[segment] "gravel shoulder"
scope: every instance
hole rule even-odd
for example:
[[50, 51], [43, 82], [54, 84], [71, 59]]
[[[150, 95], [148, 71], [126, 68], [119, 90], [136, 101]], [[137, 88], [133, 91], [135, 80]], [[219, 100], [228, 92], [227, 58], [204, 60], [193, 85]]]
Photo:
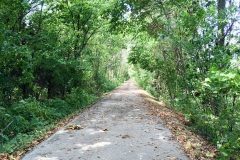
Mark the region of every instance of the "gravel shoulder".
[[68, 124], [44, 141], [38, 145], [31, 151], [21, 158], [21, 160], [84, 160], [164, 160], [187, 160], [189, 159], [178, 142], [175, 139], [170, 131], [159, 117], [153, 114], [148, 104], [141, 95], [144, 91], [137, 86], [133, 80], [129, 80], [123, 84], [118, 88], [110, 93], [104, 98], [94, 105], [89, 109], [85, 111]]

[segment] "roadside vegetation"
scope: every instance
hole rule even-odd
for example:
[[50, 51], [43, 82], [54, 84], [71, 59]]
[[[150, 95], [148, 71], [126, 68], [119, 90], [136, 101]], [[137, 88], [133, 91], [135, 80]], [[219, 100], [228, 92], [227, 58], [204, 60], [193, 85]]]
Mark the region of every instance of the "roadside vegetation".
[[[22, 149], [27, 147], [31, 141], [40, 136], [49, 129], [54, 128], [54, 124], [63, 118], [80, 111], [100, 97], [104, 93], [113, 89], [122, 82], [129, 78], [128, 73], [145, 89], [174, 110], [182, 112], [192, 129], [216, 146], [219, 151], [218, 159], [240, 159], [240, 65], [238, 59], [240, 48], [238, 33], [239, 13], [238, 4], [233, 0], [147, 0], [118, 0], [102, 1], [72, 0], [11, 0], [0, 2], [0, 129], [0, 153], [18, 154]], [[125, 61], [128, 55], [128, 65]]]
[[183, 112], [192, 129], [214, 144], [219, 150], [218, 159], [239, 159], [240, 155], [240, 99], [239, 95], [240, 91], [240, 69], [238, 55], [240, 51], [239, 38], [237, 33], [239, 20], [239, 10], [237, 4], [233, 1], [217, 0], [219, 1], [209, 0], [203, 1], [187, 0], [182, 0], [174, 1], [168, 0], [164, 2], [160, 1], [139, 1], [137, 2], [129, 0], [133, 24], [138, 24], [137, 32], [141, 31], [133, 41], [132, 49], [128, 59], [132, 66], [130, 70], [130, 75], [145, 89], [160, 100], [164, 101], [168, 106], [177, 111]]
[[123, 43], [127, 40], [121, 34], [113, 35], [109, 31], [108, 9], [112, 7], [112, 3], [103, 3], [96, 1], [29, 1], [17, 0], [15, 1], [1, 1], [0, 4], [0, 53], [1, 51], [0, 61], [0, 153], [8, 153], [14, 155], [18, 155], [34, 141], [40, 137], [46, 135], [48, 130], [54, 129], [59, 121], [79, 112], [98, 99], [105, 93], [110, 91], [120, 84], [125, 80], [129, 78], [124, 63], [124, 56], [127, 46]]

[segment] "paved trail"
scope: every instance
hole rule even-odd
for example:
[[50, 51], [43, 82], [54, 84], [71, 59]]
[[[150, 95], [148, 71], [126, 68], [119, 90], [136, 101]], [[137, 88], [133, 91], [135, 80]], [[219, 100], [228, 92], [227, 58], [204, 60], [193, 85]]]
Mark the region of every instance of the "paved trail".
[[84, 128], [80, 130], [68, 130], [66, 126], [61, 129], [36, 147], [22, 158], [22, 160], [188, 160], [188, 158], [178, 143], [172, 139], [172, 134], [162, 123], [160, 118], [151, 116], [148, 111], [148, 108], [143, 99], [139, 93], [144, 92], [144, 91], [138, 88], [133, 80], [129, 80], [117, 89], [112, 92], [103, 99], [94, 105], [88, 110], [84, 112], [71, 122], [69, 124], [80, 125]]

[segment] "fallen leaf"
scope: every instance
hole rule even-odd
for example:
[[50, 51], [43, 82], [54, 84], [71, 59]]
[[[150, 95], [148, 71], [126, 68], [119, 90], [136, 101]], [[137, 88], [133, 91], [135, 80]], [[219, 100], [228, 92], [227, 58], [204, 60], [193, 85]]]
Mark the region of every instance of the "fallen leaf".
[[80, 125], [77, 125], [69, 124], [65, 130], [79, 130], [84, 128]]
[[185, 146], [186, 149], [189, 150], [190, 150], [192, 146], [191, 147], [191, 143], [192, 142], [188, 141]]
[[215, 153], [207, 152], [206, 155], [206, 157], [212, 158], [216, 157], [216, 154]]
[[129, 135], [126, 135], [122, 136], [122, 139], [130, 138], [130, 136]]
[[149, 122], [149, 124], [154, 125], [152, 124], [157, 124], [159, 122], [156, 121], [152, 121], [154, 122]]

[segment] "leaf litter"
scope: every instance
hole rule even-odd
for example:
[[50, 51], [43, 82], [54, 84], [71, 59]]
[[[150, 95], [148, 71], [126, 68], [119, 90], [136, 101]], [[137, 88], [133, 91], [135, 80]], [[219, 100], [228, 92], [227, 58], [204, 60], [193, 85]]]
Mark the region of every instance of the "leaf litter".
[[84, 128], [80, 125], [69, 124], [65, 130], [79, 130]]
[[[53, 134], [58, 130], [63, 127], [71, 121], [81, 114], [85, 111], [89, 109], [88, 108], [87, 106], [86, 109], [82, 110], [74, 115], [67, 116], [67, 117], [55, 123], [55, 127], [52, 129], [46, 132], [47, 133], [37, 139], [31, 142], [28, 147], [23, 150], [16, 151], [11, 154], [5, 153], [0, 153], [0, 160], [18, 160], [27, 152], [31, 150], [37, 145], [46, 139]], [[100, 99], [95, 102], [96, 104]]]
[[[149, 108], [150, 113], [148, 113], [148, 116], [156, 116], [160, 117], [163, 121], [163, 122], [171, 131], [174, 136], [169, 138], [171, 141], [171, 139], [175, 139], [181, 144], [185, 151], [192, 160], [213, 160], [217, 157], [218, 151], [216, 147], [211, 144], [206, 140], [199, 135], [191, 131], [191, 130], [188, 126], [188, 122], [183, 114], [179, 112], [177, 112], [167, 107], [165, 103], [161, 102], [160, 102], [155, 98], [145, 92], [141, 92], [140, 94], [144, 99], [145, 103], [150, 109]], [[172, 156], [171, 160], [175, 160], [177, 158]], [[156, 128], [156, 129], [161, 130], [160, 128]]]
[[[192, 132], [187, 125], [188, 123], [183, 114], [177, 112], [170, 109], [162, 102], [157, 101], [155, 98], [149, 95], [144, 92], [139, 94], [144, 98], [143, 103], [150, 107], [150, 113], [146, 116], [156, 116], [161, 117], [164, 123], [172, 132], [174, 136], [172, 139], [176, 138], [183, 147], [190, 158], [194, 160], [210, 160], [215, 159], [218, 151], [215, 146], [213, 146], [207, 141], [200, 136]], [[26, 152], [30, 150], [39, 143], [46, 139], [48, 137], [76, 117], [82, 113], [82, 111], [74, 116], [64, 120], [64, 121], [59, 122], [57, 127], [52, 130], [47, 132], [47, 134], [36, 141], [33, 141], [30, 145], [28, 149], [23, 152], [19, 152], [14, 155], [2, 154], [0, 152], [0, 160], [17, 160]], [[74, 125], [72, 126], [68, 126], [67, 129], [75, 130], [78, 129], [82, 129], [82, 126]], [[168, 157], [172, 160], [178, 159], [175, 157]], [[131, 138], [125, 135], [121, 138]], [[105, 132], [109, 130], [105, 128], [105, 129], [101, 130]], [[155, 128], [158, 130], [163, 130], [160, 128]], [[148, 145], [156, 146], [149, 143]], [[154, 124], [157, 122], [149, 122]], [[88, 116], [83, 117], [88, 119]], [[141, 148], [140, 145], [136, 147]], [[96, 158], [100, 158], [99, 156]], [[98, 140], [100, 139], [95, 139]]]

